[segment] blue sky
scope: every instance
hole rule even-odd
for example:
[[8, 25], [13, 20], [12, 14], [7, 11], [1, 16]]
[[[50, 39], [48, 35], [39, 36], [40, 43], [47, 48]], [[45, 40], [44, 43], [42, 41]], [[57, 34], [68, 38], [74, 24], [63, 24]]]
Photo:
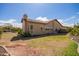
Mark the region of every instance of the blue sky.
[[68, 3], [70, 4], [66, 3], [65, 4], [63, 3], [59, 3], [61, 4], [56, 3], [58, 4], [54, 3], [48, 3], [50, 4], [43, 3], [39, 4], [41, 3], [37, 3], [33, 4], [34, 3], [30, 4], [29, 3], [23, 4], [18, 3], [20, 4], [12, 4], [14, 3], [10, 4], [12, 3], [6, 4], [1, 4], [0, 2], [0, 23], [7, 23], [5, 22], [9, 23], [13, 22], [11, 23], [17, 23], [17, 26], [19, 24], [20, 26], [21, 19], [23, 14], [27, 14], [31, 19], [46, 19], [44, 20], [49, 19], [49, 20], [52, 19], [57, 19], [62, 23], [64, 24], [62, 25], [73, 25], [75, 23], [79, 22], [79, 4], [75, 3], [77, 4]]

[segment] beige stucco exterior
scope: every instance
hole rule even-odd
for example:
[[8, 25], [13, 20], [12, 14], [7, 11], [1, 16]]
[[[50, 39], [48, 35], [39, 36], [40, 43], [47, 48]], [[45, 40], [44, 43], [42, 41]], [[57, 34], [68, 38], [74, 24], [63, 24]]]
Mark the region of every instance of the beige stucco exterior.
[[45, 34], [56, 33], [56, 30], [62, 29], [63, 27], [55, 18], [54, 20], [47, 22], [43, 22], [35, 21], [31, 20], [26, 17], [24, 18], [22, 18], [22, 27], [24, 32], [28, 32], [32, 35], [40, 35]]

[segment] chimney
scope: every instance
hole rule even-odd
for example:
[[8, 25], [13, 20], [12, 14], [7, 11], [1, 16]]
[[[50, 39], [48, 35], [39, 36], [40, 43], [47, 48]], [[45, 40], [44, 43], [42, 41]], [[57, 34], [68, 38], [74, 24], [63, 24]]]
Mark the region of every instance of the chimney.
[[27, 14], [24, 14], [22, 18], [21, 22], [26, 21], [28, 21], [28, 18]]

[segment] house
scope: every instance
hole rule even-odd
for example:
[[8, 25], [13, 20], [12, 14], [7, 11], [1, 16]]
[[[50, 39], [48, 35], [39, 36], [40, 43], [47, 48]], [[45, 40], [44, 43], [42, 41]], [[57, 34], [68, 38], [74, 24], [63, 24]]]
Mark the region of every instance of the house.
[[64, 28], [58, 21], [57, 19], [54, 19], [50, 21], [46, 22], [38, 21], [29, 19], [27, 15], [24, 15], [21, 22], [22, 22], [22, 27], [24, 32], [28, 32], [32, 35], [37, 35], [48, 34], [57, 33], [57, 31]]

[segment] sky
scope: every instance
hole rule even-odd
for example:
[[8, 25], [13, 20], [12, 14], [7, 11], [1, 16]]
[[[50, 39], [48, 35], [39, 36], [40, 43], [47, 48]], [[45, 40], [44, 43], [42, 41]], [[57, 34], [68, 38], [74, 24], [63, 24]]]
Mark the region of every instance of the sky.
[[11, 23], [13, 26], [22, 27], [21, 24], [21, 20], [23, 15], [26, 14], [28, 15], [28, 17], [34, 20], [48, 21], [49, 20], [54, 19], [58, 19], [58, 20], [62, 25], [67, 26], [72, 26], [77, 23], [79, 23], [79, 4], [75, 3], [22, 3], [24, 4], [20, 3], [3, 3], [5, 4], [1, 3], [0, 4], [0, 25], [2, 25], [4, 23]]

